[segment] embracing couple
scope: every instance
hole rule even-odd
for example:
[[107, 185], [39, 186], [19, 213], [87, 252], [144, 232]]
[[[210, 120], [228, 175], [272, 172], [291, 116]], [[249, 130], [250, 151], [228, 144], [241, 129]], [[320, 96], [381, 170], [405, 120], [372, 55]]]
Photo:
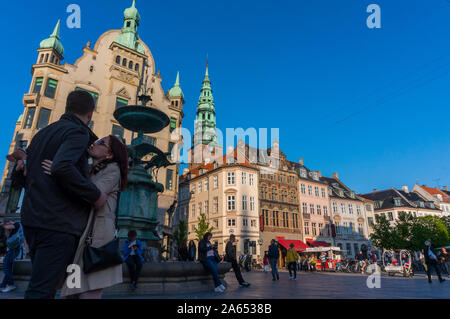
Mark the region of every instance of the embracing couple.
[[[103, 288], [109, 287], [122, 282], [122, 264], [88, 274], [83, 273], [83, 253], [88, 235], [92, 247], [101, 247], [112, 241], [116, 234], [115, 217], [118, 193], [127, 186], [128, 166], [128, 156], [126, 147], [115, 135], [98, 139], [88, 126], [91, 120], [95, 107], [94, 99], [89, 93], [82, 91], [75, 91], [70, 93], [67, 99], [66, 112], [60, 120], [43, 129], [34, 137], [26, 151], [18, 150], [6, 158], [15, 163], [13, 178], [26, 189], [21, 211], [24, 234], [29, 247], [32, 266], [31, 279], [24, 299], [54, 299], [57, 289], [62, 287], [61, 295], [69, 298], [92, 299], [101, 298]], [[81, 288], [68, 288], [64, 281], [68, 265], [73, 264], [80, 266], [81, 280]], [[87, 163], [92, 157], [92, 164]]]

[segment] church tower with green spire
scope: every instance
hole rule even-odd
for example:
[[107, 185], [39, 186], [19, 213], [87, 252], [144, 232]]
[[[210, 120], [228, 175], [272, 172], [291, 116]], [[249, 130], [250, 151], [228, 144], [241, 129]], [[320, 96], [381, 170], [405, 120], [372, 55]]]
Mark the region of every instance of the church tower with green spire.
[[216, 130], [216, 116], [213, 92], [209, 75], [209, 67], [207, 62], [206, 67], [206, 71], [197, 107], [193, 145], [190, 156], [188, 168], [193, 169], [199, 165], [211, 162], [222, 157], [223, 148], [219, 143], [218, 136]]
[[211, 87], [211, 82], [209, 77], [208, 62], [206, 68], [206, 72], [197, 107], [197, 113], [195, 123], [194, 142], [194, 146], [200, 144], [214, 146], [218, 146], [218, 143], [216, 129], [216, 118], [215, 107], [212, 88]]

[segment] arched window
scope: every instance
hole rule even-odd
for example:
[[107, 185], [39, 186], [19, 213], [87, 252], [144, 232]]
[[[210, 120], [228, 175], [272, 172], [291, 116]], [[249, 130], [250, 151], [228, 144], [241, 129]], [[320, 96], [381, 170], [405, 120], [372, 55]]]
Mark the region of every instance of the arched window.
[[128, 67], [129, 69], [133, 69], [133, 62], [131, 61], [129, 61]]
[[121, 60], [121, 57], [120, 56], [116, 56], [116, 64], [120, 64]]
[[48, 62], [49, 55], [48, 52], [45, 56], [45, 62]]
[[135, 64], [135, 71], [138, 72], [139, 70], [139, 64]]
[[53, 54], [51, 57], [51, 63], [54, 63], [55, 59], [55, 57]]
[[39, 63], [42, 63], [44, 58], [44, 54], [43, 54], [39, 56], [41, 57], [40, 58]]
[[126, 67], [127, 65], [127, 60], [125, 57], [122, 62], [122, 66]]

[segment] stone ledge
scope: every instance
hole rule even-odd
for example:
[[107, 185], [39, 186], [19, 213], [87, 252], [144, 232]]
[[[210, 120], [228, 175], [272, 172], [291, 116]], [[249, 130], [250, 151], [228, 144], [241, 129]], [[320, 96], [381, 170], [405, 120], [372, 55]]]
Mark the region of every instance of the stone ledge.
[[[143, 265], [138, 285], [138, 289], [132, 293], [129, 288], [129, 277], [127, 265], [123, 264], [123, 271], [124, 283], [111, 287], [105, 289], [104, 296], [121, 295], [126, 294], [131, 295], [164, 295], [205, 292], [212, 291], [214, 287], [212, 276], [204, 270], [203, 266], [198, 262], [164, 262], [160, 263], [147, 263]], [[31, 263], [28, 261], [16, 261], [14, 265], [14, 275], [15, 281], [19, 289], [25, 289], [29, 280], [31, 272]], [[231, 263], [220, 263], [218, 268], [220, 277], [226, 287], [224, 279], [225, 275], [231, 268]]]

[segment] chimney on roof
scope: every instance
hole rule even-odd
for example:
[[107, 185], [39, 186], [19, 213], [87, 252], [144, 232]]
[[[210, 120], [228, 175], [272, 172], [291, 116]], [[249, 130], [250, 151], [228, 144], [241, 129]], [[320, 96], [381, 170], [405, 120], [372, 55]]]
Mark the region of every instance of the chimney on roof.
[[403, 184], [402, 189], [405, 193], [409, 193], [409, 191], [408, 186], [404, 185]]
[[338, 173], [333, 173], [333, 178], [335, 179], [339, 179], [339, 177]]
[[374, 187], [373, 192], [377, 192], [377, 189], [375, 188]]
[[321, 171], [317, 171], [318, 176], [319, 178], [322, 177]]
[[303, 158], [299, 158], [299, 164], [303, 166], [304, 164]]
[[448, 186], [443, 186], [443, 189], [446, 191], [448, 191]]

